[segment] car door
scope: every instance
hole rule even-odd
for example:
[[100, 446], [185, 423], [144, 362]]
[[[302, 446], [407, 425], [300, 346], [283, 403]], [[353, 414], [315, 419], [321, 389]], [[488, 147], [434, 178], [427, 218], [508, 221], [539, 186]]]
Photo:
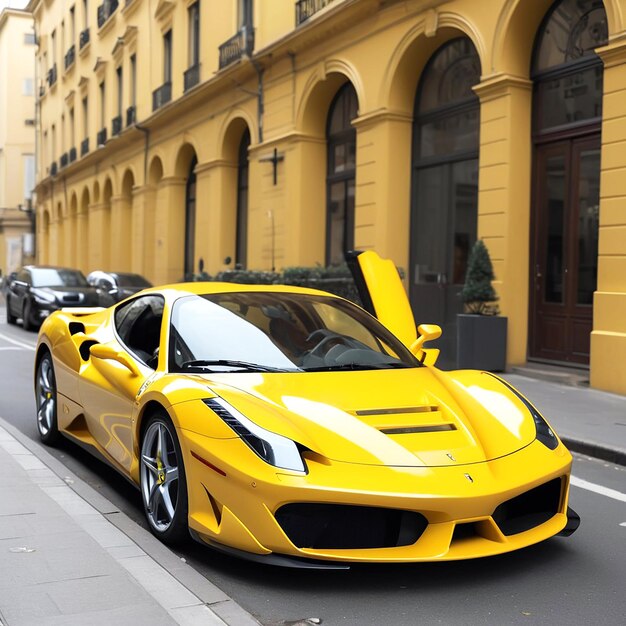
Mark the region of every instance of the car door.
[[411, 347], [417, 338], [416, 324], [407, 294], [397, 269], [393, 262], [388, 259], [383, 259], [376, 253], [372, 251], [350, 253], [347, 257], [347, 261], [355, 281], [364, 308], [396, 335], [407, 347]]
[[161, 295], [151, 294], [131, 300], [116, 308], [112, 319], [111, 340], [105, 346], [109, 352], [96, 356], [93, 349], [88, 363], [81, 375], [79, 383], [79, 392], [89, 430], [96, 441], [126, 472], [130, 471], [133, 455], [133, 438], [132, 421], [136, 410], [135, 399], [146, 380], [154, 374], [158, 358], [164, 301]]

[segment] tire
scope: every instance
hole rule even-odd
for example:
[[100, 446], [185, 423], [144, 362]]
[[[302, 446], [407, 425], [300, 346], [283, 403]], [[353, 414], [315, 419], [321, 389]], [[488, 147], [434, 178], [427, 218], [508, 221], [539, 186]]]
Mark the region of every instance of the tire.
[[31, 320], [31, 310], [32, 306], [28, 299], [24, 304], [22, 318], [22, 326], [25, 331], [30, 331], [34, 329], [34, 326]]
[[41, 359], [37, 367], [35, 382], [35, 389], [37, 412], [37, 426], [40, 438], [43, 443], [51, 446], [56, 444], [60, 438], [58, 428], [57, 417], [58, 399], [54, 369], [50, 353], [46, 352]]
[[188, 525], [188, 500], [186, 478], [182, 454], [174, 426], [166, 413], [159, 413], [150, 417], [142, 436], [141, 443], [140, 470], [140, 486], [145, 513], [151, 532], [166, 544], [173, 545], [181, 543], [189, 536]]
[[11, 313], [10, 298], [7, 294], [6, 299], [6, 309], [7, 323], [11, 325], [15, 325], [17, 322], [17, 317]]

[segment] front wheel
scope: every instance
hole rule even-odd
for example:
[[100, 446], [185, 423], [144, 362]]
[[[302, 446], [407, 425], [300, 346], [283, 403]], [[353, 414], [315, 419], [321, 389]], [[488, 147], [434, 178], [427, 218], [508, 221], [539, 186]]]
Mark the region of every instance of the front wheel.
[[32, 307], [30, 302], [26, 301], [23, 308], [22, 321], [23, 321], [22, 325], [24, 330], [27, 331], [33, 330], [34, 326], [31, 319], [31, 311]]
[[166, 544], [178, 544], [188, 536], [188, 502], [186, 477], [181, 450], [174, 426], [167, 415], [159, 413], [150, 418], [142, 438], [140, 466], [140, 484], [145, 513], [152, 533]]
[[41, 359], [37, 368], [35, 384], [37, 412], [37, 426], [41, 441], [48, 445], [54, 445], [60, 438], [57, 422], [57, 395], [55, 374], [51, 355], [47, 352]]

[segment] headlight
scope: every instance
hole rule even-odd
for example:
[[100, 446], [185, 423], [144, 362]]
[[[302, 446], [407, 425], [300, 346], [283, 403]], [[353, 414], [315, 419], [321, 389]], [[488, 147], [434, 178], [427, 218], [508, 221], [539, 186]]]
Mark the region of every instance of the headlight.
[[556, 449], [559, 443], [558, 438], [542, 416], [532, 404], [519, 392], [512, 386], [502, 379], [496, 376], [493, 376], [499, 380], [516, 395], [529, 411], [535, 424], [536, 430], [536, 438], [547, 447], [552, 450]]
[[53, 294], [42, 291], [31, 291], [35, 301], [40, 304], [50, 304], [55, 302], [56, 298]]
[[225, 422], [259, 457], [269, 464], [279, 468], [302, 472], [306, 472], [306, 468], [296, 444], [292, 440], [267, 430], [254, 423], [221, 398], [203, 399], [203, 402]]

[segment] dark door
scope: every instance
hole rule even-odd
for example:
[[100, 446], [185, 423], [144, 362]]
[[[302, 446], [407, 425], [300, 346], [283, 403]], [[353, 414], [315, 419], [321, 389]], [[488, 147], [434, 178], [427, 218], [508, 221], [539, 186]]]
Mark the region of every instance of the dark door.
[[530, 357], [572, 363], [588, 364], [592, 326], [593, 298], [597, 280], [598, 227], [600, 171], [600, 135], [588, 137], [564, 140], [536, 147], [535, 164], [535, 196], [533, 204], [533, 260], [532, 269]]

